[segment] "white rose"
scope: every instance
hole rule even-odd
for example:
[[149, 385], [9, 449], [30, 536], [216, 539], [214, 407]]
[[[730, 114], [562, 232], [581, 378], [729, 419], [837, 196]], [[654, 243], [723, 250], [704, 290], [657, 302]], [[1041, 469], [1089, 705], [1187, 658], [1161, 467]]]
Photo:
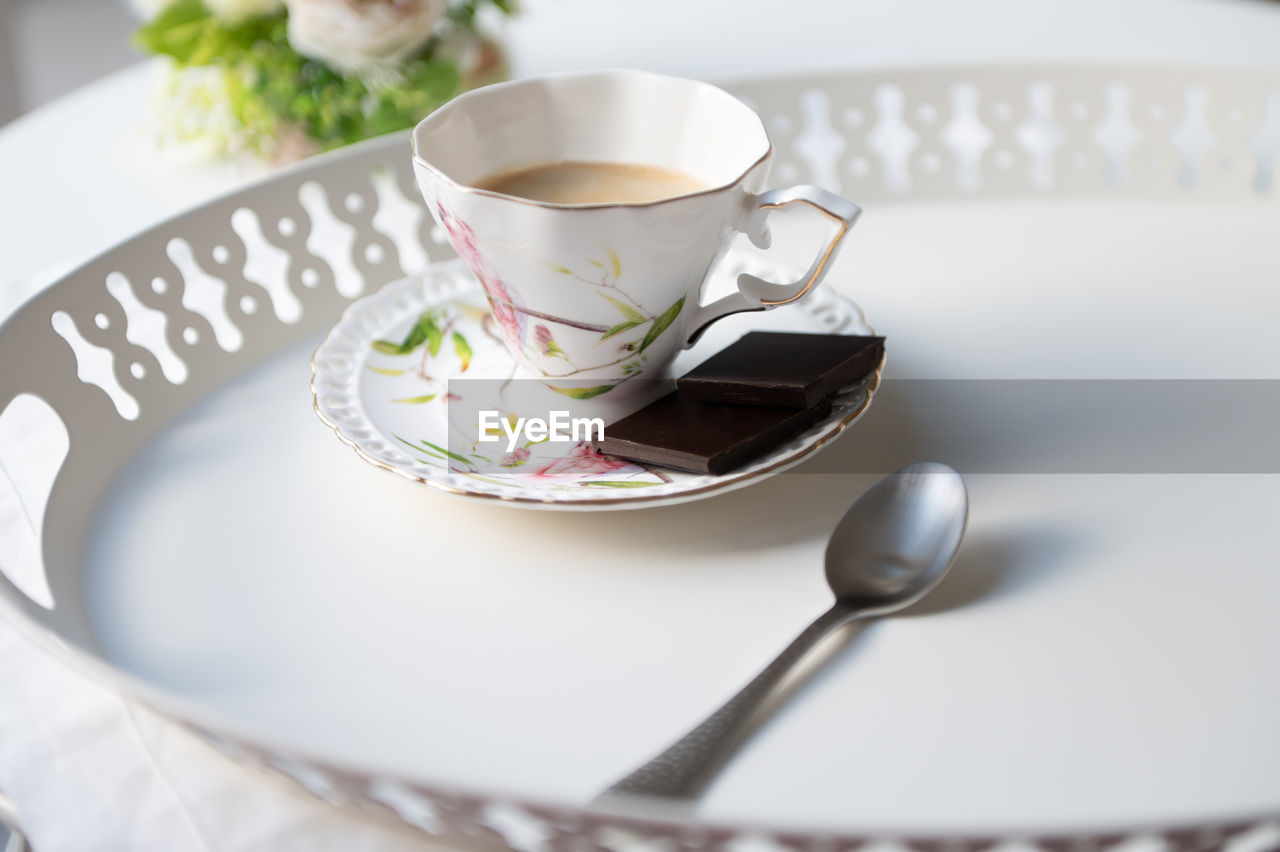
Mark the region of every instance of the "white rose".
[[203, 0], [204, 4], [216, 17], [229, 22], [237, 22], [251, 18], [273, 14], [283, 8], [285, 0]]
[[445, 12], [445, 0], [285, 0], [288, 10], [288, 38], [293, 48], [300, 54], [322, 62], [343, 73], [398, 63], [422, 47], [431, 36], [437, 23]]

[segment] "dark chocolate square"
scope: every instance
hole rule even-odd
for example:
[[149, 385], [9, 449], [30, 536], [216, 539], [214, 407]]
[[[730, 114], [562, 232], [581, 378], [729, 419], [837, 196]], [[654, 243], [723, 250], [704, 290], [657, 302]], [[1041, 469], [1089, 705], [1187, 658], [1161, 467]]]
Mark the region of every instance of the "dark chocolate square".
[[605, 428], [603, 439], [592, 443], [595, 448], [609, 455], [698, 473], [721, 474], [732, 470], [760, 456], [829, 414], [832, 407], [829, 399], [807, 409], [797, 410], [772, 407], [709, 404], [685, 400], [674, 392]]
[[883, 358], [885, 338], [832, 334], [750, 332], [676, 381], [681, 399], [722, 404], [767, 406], [796, 409], [808, 408], [874, 370]]

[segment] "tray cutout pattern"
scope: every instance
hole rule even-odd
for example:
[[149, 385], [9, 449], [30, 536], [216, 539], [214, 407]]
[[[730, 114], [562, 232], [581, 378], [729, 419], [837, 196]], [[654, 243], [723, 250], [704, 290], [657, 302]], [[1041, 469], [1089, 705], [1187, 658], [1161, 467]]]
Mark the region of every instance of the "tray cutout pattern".
[[[120, 418], [137, 420], [144, 400], [155, 395], [158, 378], [176, 386], [186, 383], [192, 367], [222, 353], [239, 354], [248, 336], [271, 337], [262, 330], [276, 323], [297, 326], [310, 305], [314, 317], [307, 330], [316, 330], [335, 316], [332, 307], [425, 266], [429, 258], [442, 259], [453, 256], [442, 235], [424, 227], [427, 216], [407, 167], [365, 161], [343, 184], [296, 179], [291, 188], [273, 194], [270, 206], [217, 204], [187, 216], [194, 228], [160, 228], [146, 236], [162, 250], [143, 255], [133, 243], [93, 263], [106, 294], [84, 282], [92, 297], [67, 301], [50, 314], [49, 322], [74, 353], [80, 379], [106, 393]], [[85, 269], [70, 276], [83, 281]]]
[[1271, 195], [1280, 145], [1280, 94], [1266, 74], [1247, 72], [1093, 68], [912, 70], [851, 77], [833, 87], [829, 77], [781, 79], [745, 86], [740, 91], [763, 115], [776, 151], [774, 174], [777, 183], [812, 182], [842, 192], [860, 203], [962, 197], [1011, 197], [1114, 194], [1164, 197], [1203, 193], [1234, 198]]
[[[905, 71], [893, 74], [791, 79], [744, 84], [736, 88], [763, 114], [775, 148], [775, 183], [809, 182], [827, 186], [865, 204], [906, 199], [1071, 195], [1272, 197], [1280, 142], [1280, 93], [1273, 80], [1256, 73], [1073, 69], [1069, 72], [971, 69], [959, 72]], [[274, 192], [275, 210], [261, 209], [261, 204], [239, 206], [221, 221], [202, 220], [200, 230], [167, 239], [164, 259], [154, 257], [146, 278], [175, 285], [181, 307], [163, 292], [136, 293], [136, 305], [172, 317], [175, 334], [164, 341], [136, 326], [136, 311], [95, 311], [89, 318], [109, 317], [107, 327], [66, 310], [81, 372], [110, 395], [121, 417], [136, 417], [132, 386], [156, 369], [171, 382], [182, 372], [170, 359], [155, 359], [212, 341], [228, 352], [238, 351], [248, 330], [257, 328], [262, 289], [278, 321], [293, 325], [302, 317], [306, 291], [335, 289], [342, 299], [352, 299], [387, 281], [422, 268], [429, 255], [452, 254], [420, 202], [405, 158], [365, 165], [365, 174], [338, 184], [331, 178], [301, 180], [293, 193]], [[114, 355], [114, 382], [105, 372], [96, 348]], [[150, 353], [145, 359], [129, 348], [140, 345]], [[108, 275], [129, 278], [121, 267]]]

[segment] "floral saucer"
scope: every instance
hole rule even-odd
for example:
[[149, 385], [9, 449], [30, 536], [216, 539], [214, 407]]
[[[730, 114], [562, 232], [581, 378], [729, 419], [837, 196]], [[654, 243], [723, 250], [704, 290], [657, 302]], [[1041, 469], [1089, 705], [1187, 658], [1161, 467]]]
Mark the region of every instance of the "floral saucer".
[[[516, 367], [493, 327], [484, 292], [460, 260], [434, 264], [422, 273], [390, 284], [352, 304], [312, 357], [314, 407], [320, 418], [367, 462], [445, 492], [534, 508], [585, 510], [634, 508], [683, 502], [748, 485], [798, 464], [836, 437], [867, 410], [879, 380], [880, 370], [840, 393], [830, 415], [801, 434], [738, 470], [722, 475], [694, 474], [632, 463], [597, 453], [585, 444], [543, 443], [504, 453], [501, 444], [462, 447], [450, 442], [449, 402], [459, 402], [449, 389], [450, 378], [510, 380]], [[759, 329], [872, 335], [859, 307], [827, 285], [792, 306], [776, 311], [740, 314], [713, 325], [701, 341], [676, 359], [671, 375], [681, 375], [746, 332]], [[773, 280], [787, 280], [797, 273], [752, 254], [731, 252], [707, 287], [728, 288], [741, 272]]]

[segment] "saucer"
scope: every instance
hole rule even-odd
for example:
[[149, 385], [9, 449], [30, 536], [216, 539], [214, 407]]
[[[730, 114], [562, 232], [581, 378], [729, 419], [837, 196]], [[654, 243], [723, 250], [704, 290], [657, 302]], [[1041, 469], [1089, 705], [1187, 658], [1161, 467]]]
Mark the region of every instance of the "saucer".
[[[350, 305], [312, 357], [314, 408], [321, 419], [364, 460], [376, 466], [450, 494], [533, 508], [580, 510], [636, 508], [690, 501], [751, 484], [790, 468], [822, 449], [867, 410], [879, 381], [881, 367], [836, 397], [831, 414], [799, 435], [730, 473], [719, 475], [687, 473], [598, 455], [582, 444], [544, 443], [503, 460], [501, 448], [476, 454], [450, 443], [447, 413], [450, 378], [509, 380], [515, 373], [515, 363], [493, 328], [482, 286], [458, 259], [431, 265], [422, 273], [387, 285]], [[714, 324], [694, 347], [680, 354], [672, 368], [672, 375], [681, 375], [749, 331], [762, 330], [873, 335], [859, 307], [827, 285], [782, 310], [738, 314]], [[709, 292], [732, 287], [739, 274], [748, 273], [769, 280], [795, 280], [800, 272], [743, 251], [730, 253], [708, 284]], [[424, 315], [432, 317], [430, 335], [414, 333]]]

